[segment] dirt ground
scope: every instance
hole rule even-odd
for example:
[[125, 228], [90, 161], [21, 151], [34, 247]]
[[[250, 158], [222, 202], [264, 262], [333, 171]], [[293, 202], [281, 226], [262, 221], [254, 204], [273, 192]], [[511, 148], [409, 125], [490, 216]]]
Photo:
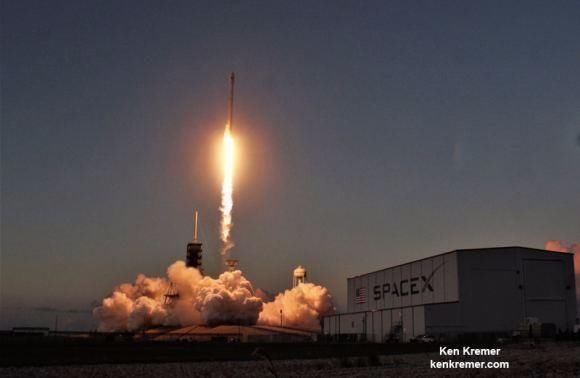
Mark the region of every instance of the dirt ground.
[[[580, 375], [580, 342], [558, 343], [528, 343], [505, 346], [501, 351], [499, 356], [475, 357], [451, 356], [439, 356], [439, 353], [419, 353], [388, 356], [377, 356], [300, 360], [280, 360], [270, 361], [257, 355], [258, 361], [206, 362], [148, 364], [125, 364], [0, 368], [0, 376], [5, 377], [187, 377], [205, 376], [210, 377], [265, 377], [269, 376], [290, 377], [342, 377], [411, 376], [415, 377], [430, 376], [498, 376], [571, 377]], [[509, 362], [509, 369], [431, 369], [430, 360], [437, 361], [480, 361]]]

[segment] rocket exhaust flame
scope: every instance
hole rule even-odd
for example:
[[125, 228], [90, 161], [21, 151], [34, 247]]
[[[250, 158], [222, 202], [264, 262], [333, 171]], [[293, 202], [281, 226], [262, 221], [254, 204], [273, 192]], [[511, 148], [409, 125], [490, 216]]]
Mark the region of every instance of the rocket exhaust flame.
[[234, 245], [230, 235], [232, 227], [233, 191], [234, 161], [235, 157], [234, 142], [232, 134], [233, 120], [234, 83], [235, 79], [233, 71], [230, 77], [230, 90], [228, 102], [228, 122], [225, 128], [223, 144], [224, 178], [223, 176], [221, 205], [220, 210], [222, 214], [220, 235], [222, 243], [221, 255], [225, 258], [229, 256], [229, 252]]
[[233, 225], [232, 220], [233, 198], [234, 153], [234, 141], [231, 132], [231, 127], [228, 123], [224, 134], [223, 145], [224, 169], [224, 174], [222, 186], [221, 206], [220, 210], [222, 214], [221, 225], [221, 234], [222, 248], [221, 252], [222, 256], [226, 256], [231, 248], [234, 246], [230, 236], [231, 229]]
[[235, 77], [233, 71], [230, 77], [230, 95], [228, 99], [228, 121], [224, 135], [223, 149], [224, 173], [224, 180], [222, 184], [222, 202], [220, 209], [222, 214], [220, 236], [222, 243], [221, 255], [224, 259], [229, 257], [229, 251], [235, 246], [230, 234], [233, 225], [232, 220], [232, 210], [234, 207], [234, 200], [233, 196], [234, 190], [234, 161], [235, 157], [234, 144], [234, 139], [232, 135], [232, 131], [234, 114], [234, 83]]

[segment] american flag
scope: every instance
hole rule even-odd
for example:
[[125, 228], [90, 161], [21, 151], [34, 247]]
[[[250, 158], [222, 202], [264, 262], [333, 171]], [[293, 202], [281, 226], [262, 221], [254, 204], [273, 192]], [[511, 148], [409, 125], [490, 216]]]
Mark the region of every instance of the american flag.
[[355, 294], [355, 303], [358, 304], [362, 304], [366, 303], [367, 297], [367, 289], [364, 287], [360, 288], [357, 288]]

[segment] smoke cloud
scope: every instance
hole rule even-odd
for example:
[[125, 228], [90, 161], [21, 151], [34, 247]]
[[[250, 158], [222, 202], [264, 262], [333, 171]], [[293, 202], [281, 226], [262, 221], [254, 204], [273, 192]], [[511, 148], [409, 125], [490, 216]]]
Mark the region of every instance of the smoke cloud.
[[102, 304], [93, 311], [93, 315], [99, 320], [99, 331], [108, 331], [135, 330], [145, 326], [156, 325], [169, 325], [167, 317], [167, 311], [160, 305], [163, 300], [163, 296], [169, 286], [165, 279], [157, 278], [149, 278], [140, 273], [133, 284], [124, 283], [115, 288], [112, 295], [102, 301]]
[[[224, 272], [216, 279], [201, 275], [197, 269], [186, 267], [183, 261], [177, 261], [168, 268], [167, 273], [168, 278], [149, 278], [142, 274], [138, 275], [134, 283], [125, 283], [114, 288], [112, 295], [104, 299], [100, 305], [94, 309], [93, 314], [99, 323], [98, 330], [103, 332], [120, 331], [133, 331], [158, 326], [172, 326], [236, 324], [247, 325], [261, 324], [270, 325], [280, 325], [280, 309], [283, 309], [283, 325], [306, 329], [317, 330], [320, 326], [319, 321], [320, 317], [334, 310], [331, 297], [326, 288], [309, 283], [301, 285], [276, 296], [273, 302], [266, 302], [255, 293], [250, 281], [243, 276], [241, 271]], [[167, 304], [165, 296], [170, 288], [170, 282], [178, 296]]]
[[576, 296], [578, 305], [580, 306], [580, 243], [574, 243], [568, 246], [564, 243], [560, 241], [554, 240], [550, 240], [545, 243], [544, 249], [551, 251], [560, 252], [567, 252], [574, 253], [574, 265], [576, 288]]
[[325, 315], [334, 312], [334, 307], [332, 299], [326, 288], [310, 283], [302, 283], [292, 289], [279, 294], [275, 298], [272, 302], [265, 303], [259, 318], [259, 324], [279, 326], [281, 324], [284, 326], [301, 328], [315, 331], [320, 329], [320, 315]]

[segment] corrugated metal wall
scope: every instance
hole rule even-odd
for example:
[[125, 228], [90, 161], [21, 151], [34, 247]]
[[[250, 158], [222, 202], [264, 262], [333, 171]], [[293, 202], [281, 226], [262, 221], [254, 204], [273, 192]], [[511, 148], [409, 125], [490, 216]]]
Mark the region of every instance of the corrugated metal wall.
[[349, 312], [368, 311], [383, 309], [401, 308], [432, 303], [442, 303], [459, 301], [457, 258], [455, 251], [446, 254], [383, 270], [348, 279], [348, 289], [347, 308]]
[[461, 305], [463, 332], [502, 332], [518, 329], [525, 317], [536, 317], [543, 323], [552, 323], [561, 331], [571, 330], [576, 314], [573, 264], [572, 255], [531, 249], [520, 247], [511, 247], [485, 250], [469, 250], [460, 252], [459, 259], [462, 300]]
[[378, 271], [348, 279], [348, 313], [324, 318], [324, 335], [351, 335], [371, 341], [382, 342], [391, 337], [406, 341], [415, 336], [427, 333], [431, 335], [494, 332], [510, 332], [517, 329], [525, 317], [536, 317], [543, 323], [554, 323], [558, 329], [564, 331], [572, 329], [576, 314], [574, 272], [572, 255], [519, 247], [461, 250]]
[[425, 310], [424, 306], [415, 306], [392, 310], [382, 310], [331, 315], [324, 318], [324, 334], [328, 336], [332, 335], [337, 336], [352, 336], [359, 340], [364, 340], [374, 342], [385, 342], [391, 339], [395, 339], [399, 341], [408, 341], [412, 338], [425, 333]]

